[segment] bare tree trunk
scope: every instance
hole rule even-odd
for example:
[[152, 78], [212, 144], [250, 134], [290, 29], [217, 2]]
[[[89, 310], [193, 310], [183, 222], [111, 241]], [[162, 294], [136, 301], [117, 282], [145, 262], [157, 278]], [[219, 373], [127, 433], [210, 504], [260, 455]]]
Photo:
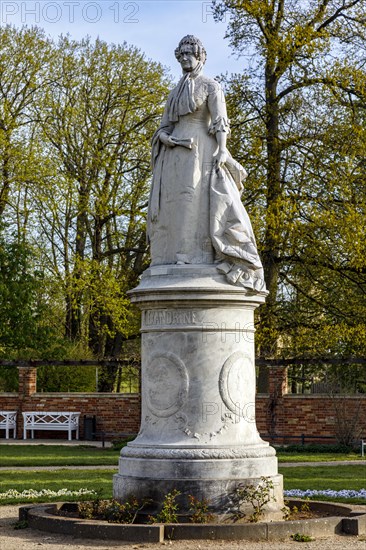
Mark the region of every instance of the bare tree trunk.
[[69, 287], [66, 299], [66, 336], [73, 341], [80, 339], [81, 335], [81, 322], [82, 316], [81, 307], [83, 290], [79, 287], [83, 276], [83, 268], [82, 263], [85, 256], [85, 251], [87, 228], [87, 215], [88, 193], [86, 184], [80, 183], [78, 214], [76, 222], [76, 235], [75, 254], [74, 267], [68, 283]]
[[[0, 193], [0, 219], [3, 214], [8, 202], [8, 199], [10, 191], [10, 175], [9, 164], [10, 158], [7, 152], [5, 151], [2, 158], [2, 166], [1, 175], [2, 177]], [[8, 135], [5, 139], [7, 146], [9, 146]]]
[[[266, 285], [269, 292], [265, 305], [261, 306], [260, 315], [261, 332], [263, 336], [260, 354], [265, 357], [272, 357], [276, 354], [277, 344], [276, 315], [277, 294], [279, 271], [280, 237], [280, 222], [279, 218], [281, 193], [281, 158], [279, 140], [279, 109], [277, 99], [277, 79], [274, 65], [268, 62], [265, 75], [266, 109], [266, 124], [267, 158], [268, 165], [267, 174], [267, 196], [266, 227], [263, 257], [263, 263]], [[268, 370], [260, 367], [258, 381], [258, 392], [263, 393], [268, 392]]]

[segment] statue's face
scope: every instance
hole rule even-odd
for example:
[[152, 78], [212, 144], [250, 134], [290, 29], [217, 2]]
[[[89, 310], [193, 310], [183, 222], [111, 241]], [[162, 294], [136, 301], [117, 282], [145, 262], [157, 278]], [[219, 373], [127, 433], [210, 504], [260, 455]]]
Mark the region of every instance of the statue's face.
[[192, 48], [188, 45], [183, 45], [179, 53], [179, 61], [184, 72], [190, 72], [194, 70], [197, 66], [199, 62], [199, 61], [194, 54]]

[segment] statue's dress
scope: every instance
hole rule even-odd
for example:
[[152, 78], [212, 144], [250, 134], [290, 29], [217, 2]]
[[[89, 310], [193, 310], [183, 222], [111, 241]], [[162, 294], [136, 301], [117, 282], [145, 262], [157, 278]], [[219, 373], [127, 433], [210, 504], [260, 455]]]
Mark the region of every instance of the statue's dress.
[[[161, 124], [153, 139], [153, 180], [149, 204], [148, 225], [148, 238], [150, 243], [151, 265], [177, 264], [214, 264], [226, 274], [230, 282], [256, 290], [264, 290], [263, 272], [250, 222], [240, 198], [238, 187], [245, 176], [245, 170], [231, 158], [230, 165], [218, 174], [215, 169], [213, 158], [219, 147], [215, 137], [217, 132], [229, 132], [225, 100], [221, 87], [216, 81], [201, 74], [195, 78], [193, 94], [195, 110], [181, 116], [174, 123], [169, 118], [170, 95], [162, 118]], [[160, 142], [159, 135], [164, 131], [178, 143], [175, 147], [167, 147]], [[170, 94], [176, 94], [176, 88]]]

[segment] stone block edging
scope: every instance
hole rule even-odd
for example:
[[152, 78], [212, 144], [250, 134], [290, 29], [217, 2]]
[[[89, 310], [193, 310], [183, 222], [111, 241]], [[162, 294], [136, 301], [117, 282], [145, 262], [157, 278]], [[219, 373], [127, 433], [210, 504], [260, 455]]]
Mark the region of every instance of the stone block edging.
[[[287, 539], [296, 533], [317, 537], [343, 533], [356, 536], [366, 534], [366, 513], [352, 513], [352, 508], [345, 505], [311, 501], [313, 508], [335, 515], [321, 518], [241, 524], [192, 524], [188, 523], [147, 525], [143, 524], [119, 524], [96, 520], [87, 520], [57, 515], [64, 503], [39, 504], [19, 507], [19, 521], [27, 520], [29, 527], [50, 532], [70, 535], [77, 538], [89, 538], [107, 540], [121, 540], [133, 542], [162, 542], [166, 540], [236, 540], [271, 541]], [[295, 505], [301, 501], [289, 500]]]
[[34, 529], [56, 533], [70, 535], [76, 538], [83, 538], [109, 540], [121, 540], [135, 542], [164, 542], [164, 526], [161, 524], [154, 525], [130, 524], [123, 524], [109, 523], [106, 521], [82, 519], [55, 515], [60, 509], [64, 503], [49, 504], [40, 504], [32, 506], [27, 506], [19, 508], [19, 521], [28, 521], [28, 526]]

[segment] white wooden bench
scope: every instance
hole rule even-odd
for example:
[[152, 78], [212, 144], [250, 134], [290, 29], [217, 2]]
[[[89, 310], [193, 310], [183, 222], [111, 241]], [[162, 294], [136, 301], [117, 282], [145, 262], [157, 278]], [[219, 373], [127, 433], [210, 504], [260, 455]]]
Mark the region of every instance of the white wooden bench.
[[24, 439], [27, 439], [27, 431], [31, 429], [31, 438], [34, 439], [34, 430], [55, 430], [59, 431], [63, 430], [68, 432], [68, 440], [72, 441], [72, 431], [76, 431], [76, 439], [79, 440], [79, 422], [80, 412], [64, 412], [34, 411], [32, 412], [23, 412], [23, 429]]
[[16, 438], [16, 423], [17, 411], [0, 411], [0, 430], [5, 430], [5, 438], [9, 440], [9, 431], [13, 430], [13, 437]]

